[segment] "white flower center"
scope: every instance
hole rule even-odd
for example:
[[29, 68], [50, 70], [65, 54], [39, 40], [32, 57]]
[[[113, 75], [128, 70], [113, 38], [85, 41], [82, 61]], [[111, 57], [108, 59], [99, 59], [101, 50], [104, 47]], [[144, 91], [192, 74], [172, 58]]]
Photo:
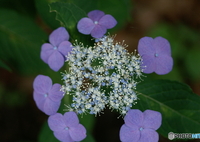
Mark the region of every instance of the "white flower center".
[[[122, 115], [125, 115], [130, 108], [136, 103], [135, 100], [137, 100], [137, 96], [134, 90], [135, 90], [137, 82], [134, 79], [135, 76], [140, 78], [142, 71], [140, 67], [142, 61], [141, 57], [137, 54], [133, 53], [129, 54], [126, 49], [127, 46], [120, 43], [115, 43], [112, 37], [104, 37], [99, 39], [99, 42], [94, 45], [94, 47], [85, 48], [82, 44], [75, 46], [69, 55], [68, 59], [70, 66], [70, 72], [63, 76], [70, 76], [65, 78], [65, 85], [62, 86], [62, 90], [68, 94], [72, 89], [76, 89], [73, 96], [73, 102], [69, 108], [76, 111], [80, 114], [87, 112], [97, 115], [107, 106], [111, 109], [115, 109], [119, 110]], [[98, 21], [94, 21], [93, 20], [94, 24], [98, 24]], [[106, 91], [108, 87], [110, 91]]]
[[57, 47], [56, 46], [52, 49], [57, 50]]
[[97, 25], [98, 23], [98, 21], [93, 21], [95, 22], [93, 23]]
[[141, 126], [139, 130], [141, 131], [145, 128], [142, 127]]
[[69, 127], [65, 127], [65, 130], [69, 130]]
[[46, 94], [44, 94], [45, 99], [48, 95], [47, 92]]
[[157, 57], [159, 56], [158, 53], [155, 53], [154, 56]]

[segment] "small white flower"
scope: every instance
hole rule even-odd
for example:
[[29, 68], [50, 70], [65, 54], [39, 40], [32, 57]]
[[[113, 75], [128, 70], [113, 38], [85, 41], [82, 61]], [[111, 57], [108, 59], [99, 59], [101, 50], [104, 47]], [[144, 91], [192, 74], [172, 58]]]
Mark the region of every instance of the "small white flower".
[[[79, 113], [88, 112], [95, 115], [101, 112], [105, 107], [105, 106], [109, 106], [109, 108], [118, 110], [122, 114], [126, 114], [129, 108], [131, 108], [137, 98], [135, 91], [137, 82], [134, 78], [142, 76], [142, 70], [140, 69], [141, 59], [140, 55], [136, 56], [127, 52], [126, 48], [127, 46], [120, 43], [115, 43], [112, 37], [105, 36], [101, 39], [92, 47], [84, 48], [82, 44], [75, 45], [71, 53], [68, 57], [69, 69], [69, 73], [65, 73], [63, 76], [64, 84], [61, 89], [68, 94], [73, 95], [73, 103], [70, 108]], [[112, 90], [108, 92], [107, 88]]]

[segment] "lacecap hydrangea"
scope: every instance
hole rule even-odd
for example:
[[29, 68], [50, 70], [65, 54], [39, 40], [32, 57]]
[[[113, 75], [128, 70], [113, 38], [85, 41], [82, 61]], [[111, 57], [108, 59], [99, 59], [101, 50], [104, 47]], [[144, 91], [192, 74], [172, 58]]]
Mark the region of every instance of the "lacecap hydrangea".
[[97, 114], [101, 112], [106, 106], [112, 109], [118, 110], [121, 114], [125, 114], [132, 106], [136, 102], [137, 98], [137, 94], [135, 90], [137, 83], [136, 78], [140, 78], [142, 74], [141, 66], [142, 60], [140, 56], [133, 53], [129, 53], [126, 49], [126, 45], [118, 42], [114, 42], [113, 37], [109, 36], [105, 36], [102, 38], [100, 38], [98, 42], [92, 47], [85, 48], [82, 44], [73, 45], [74, 47], [71, 52], [67, 58], [67, 62], [69, 63], [69, 71], [63, 74], [64, 85], [62, 87], [62, 91], [67, 95], [73, 95], [73, 103], [69, 106], [69, 110], [72, 110], [80, 114], [87, 112], [91, 114]]
[[[78, 31], [86, 35], [90, 34], [95, 40], [94, 46], [89, 46], [89, 47], [77, 42], [72, 45], [69, 41], [69, 35], [67, 31], [64, 27], [60, 27], [52, 32], [49, 38], [49, 43], [42, 44], [41, 56], [42, 60], [49, 65], [52, 70], [59, 71], [66, 61], [68, 65], [68, 67], [65, 72], [62, 72], [63, 85], [57, 84], [52, 85], [52, 81], [48, 76], [38, 75], [34, 81], [34, 99], [39, 109], [48, 115], [49, 115], [48, 124], [54, 135], [59, 140], [65, 142], [82, 141], [86, 136], [86, 130], [84, 126], [80, 124], [77, 115], [87, 113], [96, 115], [101, 113], [106, 107], [112, 110], [117, 110], [124, 118], [125, 123], [120, 130], [120, 140], [123, 142], [135, 141], [133, 142], [144, 141], [158, 142], [158, 135], [156, 131], [161, 125], [162, 116], [159, 112], [148, 110], [143, 113], [141, 111], [130, 109], [137, 103], [138, 95], [136, 89], [138, 82], [142, 81], [141, 77], [143, 73], [150, 73], [154, 72], [158, 74], [166, 74], [172, 70], [173, 63], [170, 46], [166, 39], [159, 37], [154, 39], [147, 37], [141, 39], [138, 46], [139, 54], [135, 53], [129, 53], [126, 48], [128, 46], [123, 42], [118, 42], [114, 41], [114, 36], [104, 35], [108, 29], [112, 28], [118, 23], [113, 16], [107, 15], [103, 12], [98, 10], [95, 10], [88, 13], [88, 17], [82, 18], [77, 24]], [[57, 113], [62, 99], [64, 95], [72, 95], [72, 104], [66, 104], [68, 112], [64, 114]], [[151, 139], [147, 139], [149, 135], [152, 135]], [[163, 67], [162, 62], [167, 64]]]

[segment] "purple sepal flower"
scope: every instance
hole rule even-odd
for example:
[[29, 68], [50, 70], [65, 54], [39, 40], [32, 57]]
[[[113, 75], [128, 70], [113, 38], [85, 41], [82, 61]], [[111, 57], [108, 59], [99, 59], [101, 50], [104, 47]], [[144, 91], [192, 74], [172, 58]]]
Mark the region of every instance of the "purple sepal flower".
[[117, 22], [113, 16], [107, 14], [106, 16], [105, 13], [99, 10], [95, 10], [90, 12], [89, 11], [88, 16], [90, 18], [82, 18], [78, 23], [77, 27], [79, 32], [86, 35], [91, 34], [92, 37], [97, 38], [101, 38], [106, 33], [107, 29], [110, 29], [114, 27], [117, 23]]
[[50, 128], [54, 133], [54, 136], [59, 140], [63, 142], [67, 142], [82, 141], [86, 136], [86, 131], [85, 127], [81, 124], [79, 124], [79, 120], [76, 113], [74, 112], [67, 112], [63, 115], [59, 113], [55, 113], [57, 114], [51, 115], [48, 119], [48, 124]]
[[66, 57], [68, 54], [72, 49], [72, 45], [71, 44], [68, 40], [69, 40], [69, 35], [65, 28], [63, 27], [59, 27], [51, 33], [49, 37], [49, 42], [51, 43], [44, 43], [42, 46], [41, 52], [40, 55], [41, 59], [46, 63], [47, 63], [52, 70], [57, 71], [63, 66], [66, 59]]
[[173, 64], [173, 60], [171, 56], [171, 51], [170, 44], [165, 38], [159, 37], [154, 38], [154, 39], [150, 37], [144, 37], [139, 40], [138, 49], [139, 54], [142, 56], [143, 62], [142, 66], [144, 67], [144, 73], [150, 73], [154, 72], [160, 75], [166, 74], [170, 72], [172, 70]]
[[34, 80], [33, 84], [34, 92], [33, 94], [34, 100], [35, 101], [38, 108], [46, 114], [49, 115], [55, 114], [58, 110], [60, 106], [61, 100], [63, 97], [63, 95], [64, 93], [60, 91], [61, 87], [61, 85], [56, 83], [57, 84], [52, 85], [52, 80], [47, 76], [42, 75], [38, 75]]
[[147, 110], [142, 113], [140, 110], [136, 109], [132, 109], [130, 110], [129, 110], [124, 119], [125, 123], [121, 128], [120, 131], [120, 140], [123, 142], [158, 142], [159, 138], [159, 136], [157, 132], [154, 130], [157, 130], [161, 125], [162, 116], [161, 115], [159, 112], [151, 110]]

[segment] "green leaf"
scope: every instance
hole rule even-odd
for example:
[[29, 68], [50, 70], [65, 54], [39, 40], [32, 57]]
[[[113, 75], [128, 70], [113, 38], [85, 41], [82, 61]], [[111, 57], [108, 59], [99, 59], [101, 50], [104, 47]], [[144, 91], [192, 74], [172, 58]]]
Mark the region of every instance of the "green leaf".
[[18, 72], [25, 74], [37, 73], [38, 72], [48, 68], [48, 64], [47, 66], [40, 58], [40, 54], [41, 46], [44, 41], [42, 40], [46, 40], [48, 39], [47, 34], [46, 34], [35, 24], [33, 20], [29, 18], [19, 14], [16, 12], [11, 10], [1, 9], [0, 12], [1, 17], [0, 20], [0, 59], [1, 59], [10, 65], [12, 69]]
[[115, 28], [115, 29], [119, 29], [126, 23], [130, 20], [131, 16], [130, 13], [131, 15], [131, 8], [133, 8], [133, 6], [130, 0], [98, 0], [97, 9], [104, 11], [107, 14], [109, 14], [116, 18], [116, 19], [118, 23]]
[[126, 21], [130, 18], [130, 6], [131, 8], [130, 0], [117, 0], [119, 1], [113, 0], [72, 0], [61, 0], [64, 2], [55, 2], [50, 4], [50, 11], [52, 12], [56, 12], [56, 19], [62, 24], [60, 25], [66, 27], [70, 34], [71, 38], [72, 41], [77, 40], [86, 44], [91, 45], [91, 36], [82, 35], [82, 34], [78, 32], [77, 28], [77, 24], [80, 19], [84, 17], [87, 17], [87, 13], [91, 11], [96, 9], [104, 11], [106, 14], [110, 14], [114, 16], [118, 22], [117, 26], [113, 29], [116, 29], [123, 26]]
[[86, 17], [86, 12], [82, 8], [78, 6], [73, 2], [63, 3], [65, 2], [55, 2], [50, 4], [50, 11], [53, 12], [53, 11], [56, 12], [56, 19], [62, 24], [60, 25], [66, 27], [70, 35], [70, 38], [72, 42], [76, 40], [78, 40], [80, 42], [84, 42], [85, 44], [90, 42], [92, 40], [88, 38], [90, 37], [88, 36], [84, 36], [80, 33], [78, 31], [76, 27], [78, 22], [81, 18]]
[[[97, 6], [97, 4], [98, 0], [80, 0], [82, 1], [78, 0], [59, 0], [61, 1], [69, 4], [73, 4], [77, 6], [78, 8], [79, 6], [79, 10], [80, 9], [87, 12], [87, 13], [92, 10], [94, 10]], [[87, 1], [87, 5], [86, 3]]]
[[51, 27], [53, 29], [55, 29], [59, 27], [60, 25], [60, 23], [55, 19], [56, 15], [56, 13], [52, 12], [54, 13], [50, 12], [49, 2], [50, 4], [49, 0], [35, 0], [35, 3], [37, 10], [39, 13], [41, 17], [47, 25]]
[[139, 93], [138, 97], [139, 99], [137, 105], [133, 106], [145, 111], [143, 110], [149, 109], [161, 112], [162, 116], [162, 125], [159, 129], [158, 132], [164, 136], [167, 137], [167, 136], [169, 132], [182, 133], [195, 133], [199, 131], [200, 125], [200, 96], [197, 95], [193, 93], [191, 89], [186, 85], [175, 81], [161, 80], [155, 80], [153, 81], [146, 82], [139, 84], [138, 83], [137, 90]]
[[53, 134], [53, 130], [52, 132], [49, 127], [47, 122], [45, 122], [42, 127], [39, 137], [39, 142], [60, 142], [58, 139], [57, 140]]
[[1, 60], [0, 61], [0, 67], [1, 67], [11, 72], [11, 68]]
[[95, 120], [95, 116], [90, 114], [86, 114], [88, 115], [79, 116], [80, 123], [83, 125], [84, 125], [84, 126], [87, 130], [88, 132], [92, 132], [94, 126]]
[[190, 76], [192, 80], [198, 81], [200, 78], [200, 64], [196, 62], [200, 60], [200, 50], [198, 47], [197, 49], [193, 49], [189, 50], [187, 54], [185, 60], [186, 58], [185, 65], [187, 67], [186, 69], [189, 73], [189, 78]]
[[87, 132], [87, 137], [83, 140], [80, 142], [95, 142], [94, 138], [93, 137], [90, 133]]

